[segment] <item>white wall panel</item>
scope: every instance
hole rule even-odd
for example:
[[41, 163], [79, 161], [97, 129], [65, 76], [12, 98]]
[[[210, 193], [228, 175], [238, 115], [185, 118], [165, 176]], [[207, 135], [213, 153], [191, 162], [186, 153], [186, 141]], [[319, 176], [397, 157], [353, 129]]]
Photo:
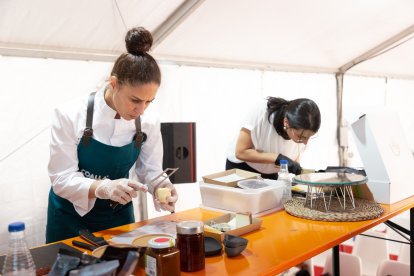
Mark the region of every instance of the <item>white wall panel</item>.
[[228, 145], [239, 130], [238, 126], [245, 115], [245, 109], [249, 109], [251, 101], [260, 98], [261, 78], [261, 73], [256, 71], [229, 69], [217, 69], [186, 66], [182, 67], [164, 67], [164, 83], [160, 92], [160, 109], [162, 113], [162, 122], [175, 121], [196, 122], [197, 168], [198, 179], [205, 175], [220, 171], [225, 169], [226, 154]]
[[[387, 83], [386, 98], [386, 103], [389, 108], [392, 109], [398, 113], [406, 136], [407, 141], [410, 147], [412, 152], [414, 152], [414, 113], [413, 115], [414, 107], [414, 81], [402, 80], [397, 80], [389, 79]], [[384, 126], [385, 128], [388, 126]]]
[[[414, 118], [413, 114], [414, 98], [414, 81], [397, 79], [373, 78], [349, 76], [344, 79], [344, 94], [343, 101], [344, 117], [349, 127], [354, 122], [362, 115], [368, 112], [384, 110], [396, 112], [403, 127], [405, 137], [412, 151], [414, 151]], [[351, 166], [362, 167], [363, 165], [349, 128], [349, 158]], [[384, 129], [388, 126], [384, 124]]]

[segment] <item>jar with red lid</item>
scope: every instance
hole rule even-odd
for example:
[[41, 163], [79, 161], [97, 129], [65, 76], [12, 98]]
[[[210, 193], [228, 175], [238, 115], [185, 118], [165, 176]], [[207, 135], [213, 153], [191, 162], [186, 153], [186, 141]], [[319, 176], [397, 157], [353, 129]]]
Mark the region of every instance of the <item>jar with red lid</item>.
[[204, 233], [204, 226], [202, 222], [198, 221], [184, 221], [177, 223], [176, 227], [177, 233], [177, 247], [180, 252], [180, 263], [181, 271], [190, 272], [199, 270], [204, 269], [205, 265]]
[[148, 247], [145, 254], [145, 274], [149, 276], [175, 276], [181, 274], [180, 269], [180, 254], [179, 250], [175, 246], [175, 242], [174, 238], [166, 237], [156, 237], [148, 241]]

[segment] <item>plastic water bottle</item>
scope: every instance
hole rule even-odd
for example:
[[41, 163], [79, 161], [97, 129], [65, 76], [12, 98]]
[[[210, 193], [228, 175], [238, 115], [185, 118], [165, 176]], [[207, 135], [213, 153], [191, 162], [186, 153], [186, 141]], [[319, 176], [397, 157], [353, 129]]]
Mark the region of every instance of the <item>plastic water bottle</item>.
[[3, 268], [2, 273], [4, 276], [15, 275], [36, 275], [36, 271], [35, 266], [33, 259], [26, 242], [24, 232], [25, 228], [25, 224], [22, 222], [15, 222], [8, 225], [9, 236], [8, 251], [5, 259]]
[[282, 203], [284, 204], [288, 201], [292, 199], [291, 186], [291, 179], [289, 175], [288, 166], [288, 161], [284, 159], [283, 159], [281, 160], [280, 161], [280, 170], [278, 174], [278, 180], [282, 181], [284, 185], [283, 193], [282, 198]]

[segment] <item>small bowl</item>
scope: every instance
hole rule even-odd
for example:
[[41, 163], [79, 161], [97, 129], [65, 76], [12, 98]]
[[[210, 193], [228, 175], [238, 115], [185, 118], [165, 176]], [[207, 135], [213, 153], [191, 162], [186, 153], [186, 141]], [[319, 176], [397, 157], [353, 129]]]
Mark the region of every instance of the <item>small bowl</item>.
[[205, 252], [205, 256], [213, 256], [221, 254], [222, 248], [221, 242], [211, 237], [205, 236], [204, 238]]
[[248, 241], [247, 239], [240, 237], [228, 234], [225, 234], [224, 240], [223, 242], [225, 251], [228, 257], [233, 257], [238, 255], [247, 247]]

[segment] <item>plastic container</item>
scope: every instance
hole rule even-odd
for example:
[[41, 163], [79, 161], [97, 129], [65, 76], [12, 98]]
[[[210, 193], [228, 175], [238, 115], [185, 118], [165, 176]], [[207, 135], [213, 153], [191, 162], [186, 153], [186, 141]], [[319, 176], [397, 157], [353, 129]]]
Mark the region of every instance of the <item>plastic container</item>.
[[280, 170], [278, 174], [278, 180], [282, 182], [284, 186], [282, 199], [282, 203], [284, 204], [288, 201], [292, 199], [292, 194], [291, 189], [292, 187], [291, 180], [288, 169], [288, 161], [284, 159], [283, 159], [281, 160], [280, 161]]
[[22, 222], [15, 222], [8, 225], [9, 236], [8, 251], [5, 259], [2, 271], [3, 276], [16, 275], [32, 276], [36, 275], [36, 270], [35, 265], [33, 259], [26, 242], [24, 232], [25, 228], [25, 224]]
[[165, 237], [155, 237], [148, 241], [148, 247], [145, 254], [145, 274], [151, 276], [155, 275], [160, 276], [177, 276], [181, 274], [180, 269], [180, 252], [175, 246], [175, 240], [169, 237]]
[[228, 187], [200, 182], [200, 190], [203, 208], [211, 209], [220, 211], [241, 212], [250, 212], [254, 215], [261, 215], [261, 213], [265, 214], [266, 212], [275, 211], [283, 208], [282, 202], [283, 186], [282, 182], [277, 180], [272, 180], [264, 179], [265, 183], [269, 184], [269, 187], [266, 187], [258, 189], [243, 189], [235, 187]]
[[176, 227], [177, 233], [177, 247], [180, 251], [180, 263], [181, 271], [188, 272], [198, 271], [199, 270], [204, 269], [205, 265], [204, 225], [203, 222], [197, 221], [184, 221], [177, 223]]

